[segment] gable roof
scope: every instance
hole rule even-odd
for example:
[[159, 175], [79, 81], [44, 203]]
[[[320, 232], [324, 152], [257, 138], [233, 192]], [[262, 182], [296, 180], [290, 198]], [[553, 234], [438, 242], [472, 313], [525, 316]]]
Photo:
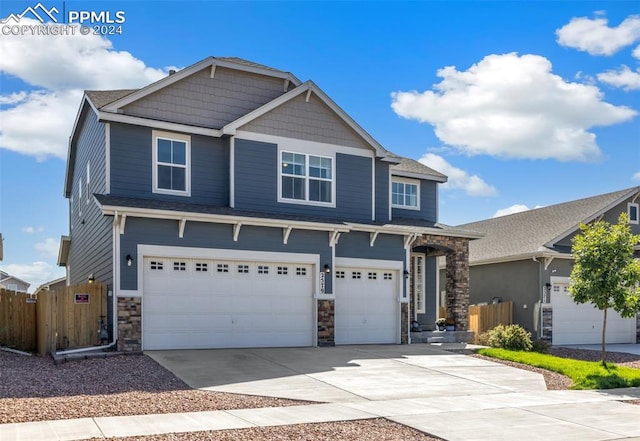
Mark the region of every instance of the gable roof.
[[4, 271], [0, 270], [0, 283], [5, 283], [8, 281], [12, 280], [17, 281], [26, 285], [26, 289], [28, 289], [30, 285], [30, 283], [23, 280], [17, 277], [13, 276], [9, 274]]
[[591, 221], [640, 191], [640, 186], [627, 189], [513, 214], [461, 225], [458, 227], [486, 234], [483, 238], [470, 243], [470, 263], [475, 264], [524, 259], [539, 256], [551, 257], [567, 255], [566, 251], [555, 247], [556, 243], [578, 229], [580, 223], [586, 223]]
[[390, 157], [399, 159], [400, 163], [391, 166], [391, 171], [392, 175], [432, 180], [443, 183], [448, 181], [448, 177], [447, 176], [413, 159], [409, 158], [401, 157], [390, 152]]
[[212, 79], [215, 72], [216, 66], [237, 70], [280, 78], [291, 83], [295, 86], [301, 85], [301, 81], [292, 74], [243, 59], [232, 57], [208, 57], [188, 67], [166, 76], [155, 82], [111, 102], [103, 107], [103, 110], [110, 112], [117, 112], [120, 108], [149, 95], [161, 89], [177, 82], [189, 76], [206, 68], [211, 68]]
[[121, 90], [89, 90], [85, 91], [85, 95], [91, 102], [96, 109], [100, 109], [105, 106], [117, 100], [129, 95], [134, 92], [138, 91], [140, 89], [123, 89]]

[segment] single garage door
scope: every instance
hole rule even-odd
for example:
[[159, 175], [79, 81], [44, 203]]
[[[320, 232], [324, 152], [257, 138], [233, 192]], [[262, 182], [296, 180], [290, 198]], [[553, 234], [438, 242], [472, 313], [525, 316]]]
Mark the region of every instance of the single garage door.
[[[552, 341], [553, 345], [582, 344], [600, 344], [602, 339], [603, 312], [596, 308], [591, 303], [583, 304], [576, 304], [569, 295], [569, 278], [552, 278], [552, 286], [551, 301], [553, 312], [553, 324]], [[635, 319], [625, 319], [610, 308], [607, 313], [607, 322], [606, 339], [607, 343], [635, 343]]]
[[159, 258], [147, 257], [144, 261], [143, 330], [143, 346], [145, 350], [262, 347], [311, 346], [313, 334], [313, 266], [303, 264], [173, 258], [167, 257]]
[[367, 268], [338, 267], [335, 276], [335, 344], [374, 344], [397, 343], [399, 330], [399, 315], [397, 270], [386, 270]]

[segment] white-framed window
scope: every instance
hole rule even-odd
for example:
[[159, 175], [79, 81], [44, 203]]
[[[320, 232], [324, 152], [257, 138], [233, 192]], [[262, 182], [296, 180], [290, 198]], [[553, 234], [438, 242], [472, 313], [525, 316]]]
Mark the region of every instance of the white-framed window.
[[286, 266], [277, 266], [277, 274], [280, 275], [287, 275], [288, 273], [288, 267]]
[[335, 279], [344, 279], [345, 277], [345, 271], [336, 271], [335, 277], [337, 278]]
[[331, 157], [286, 151], [280, 151], [279, 172], [279, 201], [312, 204], [312, 205], [335, 206], [334, 159]]
[[208, 270], [208, 264], [206, 263], [196, 263], [195, 266], [195, 271], [198, 272], [207, 272]]
[[158, 131], [153, 131], [153, 192], [156, 193], [190, 196], [190, 136]]
[[150, 269], [153, 270], [163, 270], [163, 262], [161, 261], [151, 261], [150, 264]]
[[361, 279], [361, 272], [359, 271], [352, 271], [352, 279]]
[[391, 199], [392, 207], [397, 208], [419, 210], [420, 208], [420, 180], [393, 177], [391, 184]]
[[425, 269], [426, 257], [424, 254], [412, 254], [413, 268], [413, 287], [415, 311], [422, 314], [426, 312], [426, 273]]
[[258, 268], [258, 274], [269, 274], [269, 266], [265, 265], [259, 265]]
[[217, 264], [217, 272], [220, 273], [229, 273], [229, 265], [227, 264]]
[[629, 220], [629, 223], [634, 224], [639, 224], [640, 222], [640, 204], [636, 203], [628, 203], [627, 207]]
[[377, 280], [377, 273], [375, 272], [368, 272], [368, 279], [371, 280]]
[[384, 280], [393, 280], [393, 274], [391, 273], [386, 273], [385, 271], [384, 276]]
[[186, 262], [174, 262], [173, 265], [173, 270], [176, 271], [186, 271]]
[[17, 284], [6, 284], [7, 290], [10, 291], [16, 292], [17, 290]]
[[81, 177], [80, 179], [78, 189], [78, 199], [77, 203], [78, 207], [78, 216], [80, 217], [82, 214], [83, 186], [83, 181]]
[[303, 267], [296, 267], [296, 275], [301, 276], [306, 276], [307, 274], [307, 269]]

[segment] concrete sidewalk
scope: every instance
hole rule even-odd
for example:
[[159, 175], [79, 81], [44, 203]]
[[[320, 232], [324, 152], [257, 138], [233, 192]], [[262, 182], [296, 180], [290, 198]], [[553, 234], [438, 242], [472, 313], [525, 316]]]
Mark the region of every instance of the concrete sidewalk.
[[383, 417], [451, 441], [462, 440], [547, 440], [610, 440], [640, 436], [640, 406], [625, 404], [617, 401], [640, 398], [640, 388], [603, 391], [537, 391], [455, 397], [371, 401], [367, 400], [288, 407], [130, 416], [89, 418], [0, 425], [0, 439], [4, 441], [43, 441], [152, 435], [170, 433], [236, 429], [254, 427], [356, 420]]
[[[640, 344], [606, 344], [606, 352], [616, 352], [632, 354], [640, 356]], [[562, 345], [559, 347], [563, 347], [577, 349], [584, 349], [596, 351], [601, 351], [603, 345], [599, 344], [587, 344], [583, 345]]]

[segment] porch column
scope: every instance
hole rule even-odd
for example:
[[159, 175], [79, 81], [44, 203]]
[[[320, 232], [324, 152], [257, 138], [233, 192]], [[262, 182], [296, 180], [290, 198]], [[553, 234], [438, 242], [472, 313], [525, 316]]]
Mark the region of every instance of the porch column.
[[447, 253], [446, 258], [446, 278], [447, 316], [453, 318], [455, 322], [456, 331], [467, 331], [469, 326], [468, 310], [469, 306], [469, 253], [468, 248], [469, 239], [457, 238], [452, 244], [452, 252]]

